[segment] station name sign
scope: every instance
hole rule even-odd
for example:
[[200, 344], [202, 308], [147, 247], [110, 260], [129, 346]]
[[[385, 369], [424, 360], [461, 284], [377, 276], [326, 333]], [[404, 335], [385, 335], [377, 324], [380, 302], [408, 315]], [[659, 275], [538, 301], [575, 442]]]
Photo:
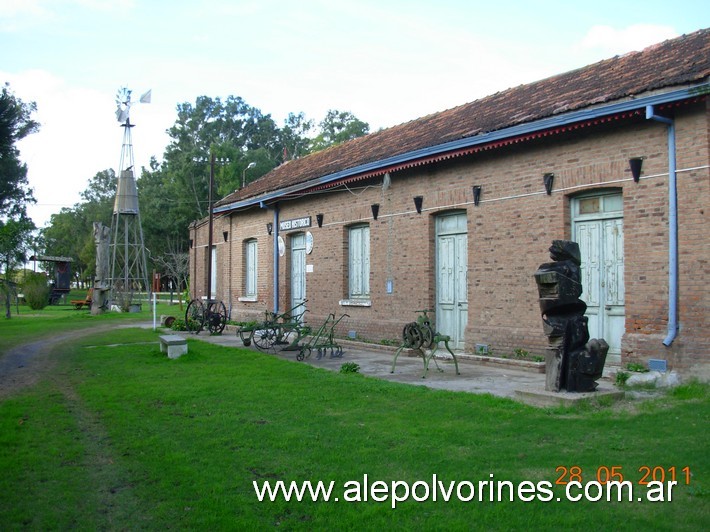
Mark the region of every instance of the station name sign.
[[310, 216], [306, 217], [289, 220], [284, 220], [279, 223], [279, 231], [289, 231], [298, 229], [303, 228], [311, 227], [311, 217]]

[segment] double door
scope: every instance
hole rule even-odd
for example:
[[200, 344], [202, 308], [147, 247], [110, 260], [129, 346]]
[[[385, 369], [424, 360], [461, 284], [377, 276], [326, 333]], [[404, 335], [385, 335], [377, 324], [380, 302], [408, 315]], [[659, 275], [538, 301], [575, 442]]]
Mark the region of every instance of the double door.
[[580, 248], [582, 263], [581, 269], [583, 292], [581, 298], [587, 305], [586, 315], [588, 320], [590, 338], [603, 338], [609, 345], [607, 360], [612, 363], [620, 363], [621, 341], [625, 329], [624, 272], [624, 237], [620, 195], [609, 195], [577, 199], [574, 206], [574, 237]]
[[436, 264], [437, 272], [436, 295], [436, 329], [439, 333], [450, 336], [451, 340], [449, 345], [457, 349], [465, 349], [464, 336], [468, 318], [468, 287], [467, 283], [468, 251], [467, 219], [465, 213], [438, 216], [436, 224]]
[[[306, 301], [306, 238], [305, 233], [298, 233], [292, 235], [290, 239], [291, 245], [291, 308], [294, 308]], [[306, 309], [300, 308], [299, 313]]]

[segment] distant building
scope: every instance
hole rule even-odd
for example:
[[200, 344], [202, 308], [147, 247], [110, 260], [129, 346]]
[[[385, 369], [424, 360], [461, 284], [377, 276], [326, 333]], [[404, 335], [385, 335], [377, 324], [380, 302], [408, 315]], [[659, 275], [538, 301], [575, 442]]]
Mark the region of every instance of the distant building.
[[212, 251], [208, 250], [207, 219], [190, 226], [192, 297], [206, 297], [206, 270], [211, 259], [213, 297], [223, 300], [236, 320], [260, 319], [265, 309], [285, 310], [306, 299], [307, 321], [318, 325], [329, 313], [348, 314], [341, 331], [374, 341], [400, 338], [403, 325], [416, 318], [416, 309], [432, 308], [437, 330], [451, 336], [456, 348], [472, 354], [480, 345], [501, 356], [519, 349], [543, 355], [548, 342], [542, 330], [534, 272], [547, 258], [552, 239], [575, 239], [582, 249], [584, 294], [591, 336], [608, 340], [611, 362], [665, 360], [669, 368], [707, 377], [709, 372], [710, 247], [708, 243], [710, 180], [710, 122], [709, 118], [710, 30], [706, 29], [647, 48], [496, 94], [372, 134], [284, 164], [216, 204]]

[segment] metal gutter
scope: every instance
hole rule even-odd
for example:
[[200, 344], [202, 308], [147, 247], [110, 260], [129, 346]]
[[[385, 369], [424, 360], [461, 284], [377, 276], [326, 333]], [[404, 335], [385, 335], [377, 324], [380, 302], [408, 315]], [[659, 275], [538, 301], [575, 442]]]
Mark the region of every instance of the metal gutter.
[[691, 87], [640, 98], [633, 98], [622, 102], [570, 112], [507, 128], [416, 150], [395, 156], [366, 163], [347, 169], [283, 188], [254, 197], [220, 206], [214, 209], [215, 213], [226, 212], [265, 203], [315, 187], [367, 172], [375, 172], [384, 168], [438, 155], [453, 151], [492, 143], [514, 137], [526, 135], [546, 130], [626, 112], [641, 110], [647, 107], [665, 104], [683, 100], [705, 94], [710, 90], [710, 83], [704, 82]]

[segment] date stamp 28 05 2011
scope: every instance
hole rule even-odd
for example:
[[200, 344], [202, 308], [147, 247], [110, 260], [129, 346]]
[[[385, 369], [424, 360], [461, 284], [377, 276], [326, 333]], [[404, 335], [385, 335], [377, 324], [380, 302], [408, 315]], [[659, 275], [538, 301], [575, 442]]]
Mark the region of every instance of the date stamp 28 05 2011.
[[631, 479], [625, 473], [622, 467], [618, 465], [597, 467], [591, 474], [592, 478], [586, 478], [582, 468], [576, 465], [570, 466], [559, 465], [554, 470], [559, 475], [554, 483], [558, 485], [565, 485], [572, 481], [582, 483], [589, 480], [593, 480], [602, 484], [610, 482], [619, 482], [630, 481], [636, 484], [645, 486], [652, 482], [682, 482], [689, 486], [691, 479], [691, 472], [688, 466], [681, 468], [674, 466], [665, 467], [661, 466], [649, 466], [645, 465], [638, 467]]

